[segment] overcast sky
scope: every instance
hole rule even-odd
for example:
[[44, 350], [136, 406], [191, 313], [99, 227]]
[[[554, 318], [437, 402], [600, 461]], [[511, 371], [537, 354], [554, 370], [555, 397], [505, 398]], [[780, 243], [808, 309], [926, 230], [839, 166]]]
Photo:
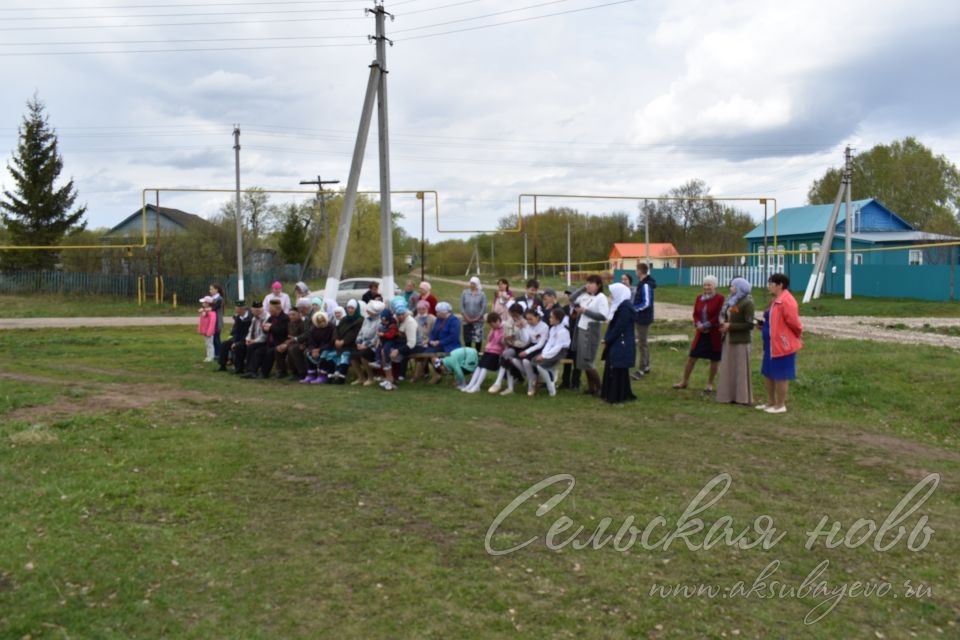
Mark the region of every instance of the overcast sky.
[[[846, 143], [859, 149], [911, 135], [960, 164], [960, 88], [956, 70], [960, 52], [960, 4], [956, 0], [767, 2], [564, 0], [398, 0], [385, 5], [397, 18], [386, 27], [396, 44], [387, 51], [393, 189], [437, 189], [445, 229], [493, 229], [499, 217], [516, 211], [519, 193], [657, 195], [694, 177], [706, 180], [715, 196], [775, 197], [781, 207], [803, 204], [810, 181], [841, 162]], [[27, 101], [36, 91], [58, 133], [67, 176], [73, 176], [91, 226], [111, 226], [140, 207], [140, 189], [151, 187], [234, 188], [233, 124], [240, 124], [242, 186], [299, 190], [298, 181], [319, 175], [346, 183], [373, 46], [373, 18], [363, 14], [374, 3], [357, 0], [258, 2], [251, 0], [0, 0], [0, 53], [4, 68], [0, 110], [0, 150], [9, 161]], [[227, 196], [164, 194], [160, 202], [209, 217]], [[375, 119], [360, 183], [365, 190], [378, 190]], [[540, 206], [573, 205], [589, 211], [636, 210], [636, 202], [594, 203], [544, 199]], [[393, 200], [411, 233], [419, 235], [419, 204], [410, 196]], [[428, 225], [428, 237], [439, 238], [435, 225]]]

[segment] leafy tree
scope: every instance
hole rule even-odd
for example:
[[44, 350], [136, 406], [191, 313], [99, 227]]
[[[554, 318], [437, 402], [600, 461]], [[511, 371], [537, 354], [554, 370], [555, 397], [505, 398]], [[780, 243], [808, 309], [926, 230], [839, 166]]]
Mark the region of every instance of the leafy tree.
[[[942, 155], [935, 156], [932, 151], [913, 137], [908, 137], [901, 141], [895, 141], [888, 145], [881, 144], [853, 158], [852, 199], [861, 199], [874, 197], [917, 228], [926, 231], [946, 233], [960, 232], [957, 216], [960, 209], [960, 173], [955, 165]], [[809, 204], [833, 204], [839, 189], [843, 171], [841, 167], [830, 169], [810, 187], [808, 198]]]
[[[241, 210], [243, 218], [245, 237], [245, 247], [249, 241], [251, 248], [257, 248], [263, 236], [275, 230], [283, 218], [283, 214], [280, 207], [276, 207], [270, 203], [270, 195], [261, 188], [255, 187], [241, 193]], [[221, 213], [224, 218], [236, 219], [236, 205], [235, 200], [231, 198], [221, 208]]]
[[[86, 205], [70, 212], [77, 197], [72, 179], [58, 188], [55, 184], [64, 165], [59, 153], [56, 133], [50, 126], [44, 113], [44, 106], [35, 95], [27, 104], [27, 112], [19, 129], [19, 142], [12, 161], [7, 167], [14, 181], [15, 191], [4, 191], [0, 203], [0, 216], [12, 244], [25, 245], [57, 245], [69, 233], [85, 229], [85, 224], [82, 220], [86, 210]], [[52, 268], [57, 263], [57, 254], [50, 251], [13, 251], [1, 253], [4, 268], [40, 270]]]

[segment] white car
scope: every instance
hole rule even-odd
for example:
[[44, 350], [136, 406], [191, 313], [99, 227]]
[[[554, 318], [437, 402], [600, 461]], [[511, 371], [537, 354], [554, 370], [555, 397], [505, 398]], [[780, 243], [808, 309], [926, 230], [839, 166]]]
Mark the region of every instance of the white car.
[[[342, 280], [339, 284], [335, 300], [339, 306], [344, 306], [350, 299], [354, 299], [359, 302], [364, 294], [369, 290], [371, 283], [381, 284], [381, 278], [373, 277], [361, 277]], [[325, 299], [326, 297], [325, 291], [314, 294]]]

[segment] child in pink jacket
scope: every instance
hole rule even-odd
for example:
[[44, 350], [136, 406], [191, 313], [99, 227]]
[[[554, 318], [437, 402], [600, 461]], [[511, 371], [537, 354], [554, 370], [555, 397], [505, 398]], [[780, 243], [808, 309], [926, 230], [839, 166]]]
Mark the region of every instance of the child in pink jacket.
[[504, 350], [502, 318], [497, 312], [492, 312], [487, 315], [487, 321], [490, 327], [487, 344], [470, 381], [462, 390], [467, 393], [477, 393], [485, 380], [488, 372], [497, 370], [500, 366], [500, 358]]
[[215, 356], [214, 337], [217, 327], [217, 313], [213, 310], [212, 305], [214, 301], [211, 296], [206, 296], [198, 300], [201, 304], [198, 323], [197, 332], [205, 337], [206, 351], [206, 357], [204, 362], [212, 362]]

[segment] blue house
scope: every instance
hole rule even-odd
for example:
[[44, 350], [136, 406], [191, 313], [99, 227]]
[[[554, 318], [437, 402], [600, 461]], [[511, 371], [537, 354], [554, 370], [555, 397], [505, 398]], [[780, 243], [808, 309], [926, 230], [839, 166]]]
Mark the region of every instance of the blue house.
[[159, 213], [159, 223], [161, 234], [166, 235], [172, 233], [181, 233], [195, 229], [203, 231], [209, 229], [212, 225], [202, 217], [176, 209], [165, 207], [157, 207], [152, 204], [147, 204], [145, 214], [143, 210], [138, 208], [135, 212], [110, 229], [104, 238], [137, 238], [141, 237], [144, 225], [143, 221], [144, 217], [148, 244], [156, 234]]
[[[954, 237], [924, 232], [916, 229], [875, 198], [852, 201], [852, 245], [854, 266], [919, 266], [927, 264], [946, 264], [956, 259], [956, 252], [949, 249], [912, 249], [906, 245], [958, 240]], [[793, 265], [812, 264], [816, 259], [815, 252], [819, 252], [833, 204], [786, 208], [766, 222], [767, 246], [764, 250], [764, 224], [760, 224], [744, 236], [751, 254], [750, 263], [761, 267], [766, 261], [771, 271], [787, 271]], [[844, 249], [846, 228], [846, 205], [841, 204], [831, 249]], [[827, 268], [828, 273], [834, 265], [842, 272], [844, 261], [844, 253], [832, 253]], [[884, 251], [869, 250], [884, 247], [904, 247], [896, 250]]]

